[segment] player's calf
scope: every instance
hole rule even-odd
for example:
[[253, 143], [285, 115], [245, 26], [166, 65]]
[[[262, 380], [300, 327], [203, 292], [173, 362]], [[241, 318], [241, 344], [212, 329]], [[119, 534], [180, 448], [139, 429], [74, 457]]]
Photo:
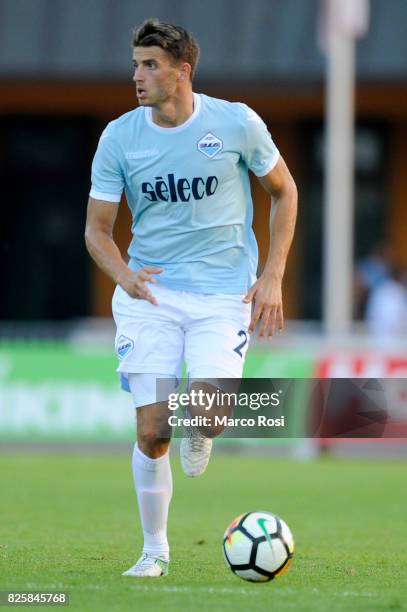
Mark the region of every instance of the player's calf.
[[160, 403], [137, 408], [137, 440], [138, 446], [143, 453], [152, 459], [156, 459], [164, 455], [167, 451], [170, 443], [171, 435], [171, 428], [168, 422], [168, 415], [167, 408], [165, 403]]

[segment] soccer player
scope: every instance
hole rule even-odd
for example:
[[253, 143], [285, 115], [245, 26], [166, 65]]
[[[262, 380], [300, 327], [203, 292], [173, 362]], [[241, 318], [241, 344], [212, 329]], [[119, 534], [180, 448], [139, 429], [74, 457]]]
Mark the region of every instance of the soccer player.
[[[137, 419], [137, 442], [134, 448], [132, 466], [144, 539], [143, 555], [123, 576], [159, 576], [168, 574], [169, 555], [167, 520], [172, 491], [172, 479], [169, 458], [170, 433], [156, 430], [169, 417], [165, 397], [156, 397], [156, 380], [162, 378], [176, 382], [184, 360], [190, 380], [240, 378], [250, 335], [257, 326], [259, 337], [271, 337], [277, 329], [283, 329], [282, 279], [295, 225], [297, 198], [296, 186], [264, 123], [256, 113], [244, 104], [229, 102], [193, 92], [192, 81], [199, 58], [199, 47], [191, 34], [182, 27], [149, 19], [135, 31], [133, 42], [134, 80], [139, 107], [111, 122], [102, 133], [92, 166], [92, 180], [86, 226], [86, 241], [89, 252], [98, 265], [116, 284], [112, 307], [117, 328], [116, 347], [122, 381], [132, 393]], [[272, 199], [270, 222], [270, 250], [262, 275], [256, 281], [257, 247], [252, 227], [253, 210], [248, 170], [253, 172]], [[184, 471], [192, 477], [205, 471], [213, 440], [192, 429], [181, 442], [181, 460]], [[133, 217], [129, 264], [123, 260], [112, 236], [119, 203], [123, 190]]]

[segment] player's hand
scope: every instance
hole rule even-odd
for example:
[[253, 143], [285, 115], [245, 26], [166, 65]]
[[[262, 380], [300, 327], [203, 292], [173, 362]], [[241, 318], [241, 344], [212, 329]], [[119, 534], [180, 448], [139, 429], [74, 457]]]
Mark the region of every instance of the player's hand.
[[136, 271], [129, 270], [118, 279], [118, 284], [127, 292], [130, 297], [137, 299], [144, 299], [155, 305], [159, 305], [155, 297], [151, 292], [147, 284], [148, 283], [156, 283], [156, 278], [152, 275], [159, 274], [165, 269], [151, 266], [147, 266]]
[[266, 277], [262, 275], [249, 290], [242, 302], [248, 303], [253, 302], [254, 306], [252, 313], [252, 317], [248, 331], [252, 333], [255, 329], [259, 324], [259, 337], [272, 337], [276, 330], [282, 331], [284, 327], [284, 318], [283, 313], [281, 280], [276, 278]]

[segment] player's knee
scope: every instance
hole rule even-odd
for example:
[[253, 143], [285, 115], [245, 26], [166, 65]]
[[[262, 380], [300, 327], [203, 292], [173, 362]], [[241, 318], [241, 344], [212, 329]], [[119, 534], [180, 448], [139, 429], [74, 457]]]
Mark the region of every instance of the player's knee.
[[170, 442], [170, 438], [163, 438], [157, 437], [155, 432], [150, 432], [138, 432], [137, 437], [137, 441], [139, 449], [147, 456], [153, 459], [159, 458], [165, 454], [168, 450]]
[[162, 455], [167, 451], [171, 435], [171, 429], [168, 422], [168, 412], [166, 407], [159, 404], [140, 407], [136, 409], [136, 417], [137, 439], [140, 450], [148, 456], [152, 458], [156, 458]]
[[198, 427], [199, 430], [201, 434], [208, 438], [214, 438], [218, 436], [224, 431], [225, 427], [225, 425], [219, 424], [214, 424], [216, 423], [205, 426]]
[[214, 404], [215, 405], [208, 409], [204, 410], [191, 410], [191, 416], [197, 417], [198, 424], [197, 427], [201, 434], [209, 438], [214, 438], [220, 435], [226, 428], [228, 417], [232, 416], [234, 407]]
[[[199, 421], [198, 428], [203, 435], [209, 438], [213, 438], [218, 436], [225, 430], [228, 418], [233, 416], [234, 407], [234, 403], [229, 396], [221, 391], [213, 390], [213, 387], [207, 386], [204, 390], [204, 398], [202, 402], [194, 405], [190, 405], [188, 409], [191, 417], [198, 417]], [[211, 397], [210, 393], [214, 394]]]

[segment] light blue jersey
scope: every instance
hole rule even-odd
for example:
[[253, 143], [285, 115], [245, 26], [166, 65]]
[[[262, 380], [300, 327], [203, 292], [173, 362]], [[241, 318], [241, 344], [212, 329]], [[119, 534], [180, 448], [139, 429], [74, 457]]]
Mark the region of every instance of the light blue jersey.
[[257, 114], [244, 104], [233, 103], [194, 93], [194, 111], [186, 122], [174, 128], [164, 128], [153, 123], [151, 107], [140, 107], [109, 123], [101, 136], [92, 167], [92, 182], [91, 197], [112, 202], [119, 202], [124, 189], [133, 218], [132, 229], [133, 238], [129, 247], [130, 266], [134, 271], [146, 265], [164, 267], [164, 272], [157, 276], [157, 281], [172, 289], [208, 293], [245, 293], [256, 277], [258, 250], [252, 227], [253, 209], [248, 170], [260, 177], [266, 175], [277, 163], [279, 154], [264, 123]]

